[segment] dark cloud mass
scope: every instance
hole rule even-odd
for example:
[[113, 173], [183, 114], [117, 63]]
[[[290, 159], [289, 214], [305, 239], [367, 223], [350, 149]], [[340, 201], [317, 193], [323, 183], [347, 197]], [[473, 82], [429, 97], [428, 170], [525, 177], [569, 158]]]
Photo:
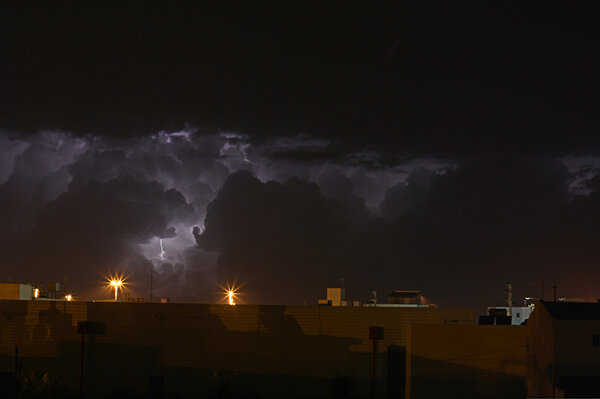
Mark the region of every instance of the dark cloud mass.
[[327, 285], [338, 283], [337, 279], [342, 276], [345, 258], [344, 249], [354, 223], [346, 208], [335, 202], [324, 197], [316, 184], [292, 178], [282, 184], [273, 181], [262, 183], [247, 172], [237, 172], [228, 178], [216, 198], [208, 207], [204, 233], [197, 241], [202, 248], [221, 252], [216, 272], [223, 281], [244, 283], [249, 301], [261, 303], [274, 303], [299, 302], [302, 298], [314, 301]]
[[209, 301], [218, 299], [219, 284], [242, 283], [245, 301], [265, 303], [314, 303], [330, 287], [344, 283], [351, 298], [364, 300], [370, 287], [383, 294], [397, 288], [421, 288], [434, 303], [471, 305], [494, 304], [502, 299], [504, 281], [512, 281], [517, 295], [538, 295], [540, 280], [559, 285], [562, 294], [574, 296], [597, 296], [593, 280], [600, 277], [595, 267], [600, 209], [596, 159], [514, 154], [447, 160], [432, 158], [400, 158], [395, 165], [378, 162], [376, 152], [362, 164], [360, 154], [349, 154], [346, 160], [325, 161], [273, 158], [269, 155], [282, 148], [310, 147], [310, 138], [300, 136], [290, 141], [270, 140], [257, 145], [238, 133], [200, 133], [193, 130], [126, 139], [79, 137], [54, 131], [26, 137], [2, 135], [4, 160], [0, 196], [2, 217], [1, 250], [5, 257], [4, 279], [30, 281], [68, 278], [68, 285], [89, 297], [99, 296], [99, 282], [108, 271], [121, 271], [131, 276], [130, 295], [148, 296], [150, 269], [154, 272], [154, 294]]
[[[574, 297], [598, 295], [592, 279], [599, 277], [594, 265], [599, 252], [593, 243], [599, 232], [592, 222], [598, 215], [595, 191], [587, 196], [574, 195], [568, 191], [568, 173], [561, 161], [544, 158], [499, 158], [492, 159], [470, 159], [450, 172], [440, 174], [416, 168], [406, 181], [388, 189], [382, 205], [382, 219], [374, 218], [366, 222], [354, 216], [344, 202], [327, 199], [317, 190], [291, 191], [290, 182], [262, 184], [248, 175], [232, 175], [208, 209], [205, 234], [199, 239], [200, 246], [221, 250], [218, 272], [247, 282], [249, 292], [264, 301], [276, 299], [300, 303], [306, 299], [315, 300], [326, 286], [336, 285], [343, 275], [350, 294], [363, 299], [369, 286], [379, 287], [383, 293], [398, 287], [424, 289], [431, 300], [445, 304], [492, 304], [502, 301], [503, 282], [512, 281], [518, 295], [539, 296], [539, 280], [545, 280], [547, 286], [558, 284], [563, 294]], [[347, 184], [341, 178], [337, 185]]]

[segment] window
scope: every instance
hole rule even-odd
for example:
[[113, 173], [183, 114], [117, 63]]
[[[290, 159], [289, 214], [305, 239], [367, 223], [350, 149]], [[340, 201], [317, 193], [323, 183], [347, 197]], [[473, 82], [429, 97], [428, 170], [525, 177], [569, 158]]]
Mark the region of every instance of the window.
[[516, 318], [520, 318], [520, 313], [517, 313], [516, 316]]
[[592, 337], [592, 346], [595, 347], [600, 347], [600, 334], [594, 334]]

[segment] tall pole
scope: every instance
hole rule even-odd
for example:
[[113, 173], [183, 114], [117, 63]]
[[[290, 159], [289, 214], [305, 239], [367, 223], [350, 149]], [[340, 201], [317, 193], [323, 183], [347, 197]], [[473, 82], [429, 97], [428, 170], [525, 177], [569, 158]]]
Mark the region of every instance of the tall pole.
[[150, 302], [152, 302], [153, 296], [153, 290], [152, 292], [153, 284], [153, 266], [151, 263], [150, 268]]
[[18, 347], [15, 347], [14, 362], [14, 374], [15, 378], [14, 385], [14, 389], [15, 397], [18, 392], [20, 388], [20, 376], [19, 374]]
[[506, 284], [506, 297], [508, 309], [508, 315], [511, 316], [512, 316], [512, 308], [513, 304], [512, 297], [512, 283], [508, 282]]
[[372, 342], [372, 363], [371, 378], [371, 382], [372, 398], [375, 399], [376, 395], [376, 363], [377, 343], [378, 339], [373, 339]]
[[378, 345], [378, 341], [384, 338], [384, 332], [383, 327], [375, 326], [369, 326], [369, 339], [373, 340], [372, 347], [372, 358], [371, 381], [371, 395], [373, 399], [377, 396], [376, 387], [376, 359]]
[[544, 284], [543, 280], [540, 281], [541, 293], [541, 300], [544, 300]]
[[83, 386], [84, 366], [84, 340], [85, 332], [81, 330], [81, 339], [80, 360], [80, 390], [79, 394], [80, 398], [83, 398]]

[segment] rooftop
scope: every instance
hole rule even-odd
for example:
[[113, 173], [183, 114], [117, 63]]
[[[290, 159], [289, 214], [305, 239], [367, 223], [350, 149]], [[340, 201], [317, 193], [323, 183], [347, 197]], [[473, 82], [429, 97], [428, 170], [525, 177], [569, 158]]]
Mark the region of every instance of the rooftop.
[[568, 302], [554, 302], [540, 301], [554, 318], [562, 320], [600, 320], [600, 303], [590, 303]]

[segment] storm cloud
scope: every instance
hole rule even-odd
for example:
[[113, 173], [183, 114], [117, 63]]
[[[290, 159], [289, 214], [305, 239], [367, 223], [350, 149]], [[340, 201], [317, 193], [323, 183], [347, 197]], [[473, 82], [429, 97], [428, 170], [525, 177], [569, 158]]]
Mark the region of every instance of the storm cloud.
[[325, 287], [345, 284], [350, 299], [365, 300], [368, 288], [377, 288], [383, 297], [393, 289], [422, 289], [431, 301], [439, 304], [475, 306], [480, 310], [504, 301], [504, 282], [513, 282], [516, 298], [541, 295], [541, 287], [545, 284], [547, 297], [551, 285], [559, 286], [559, 294], [569, 297], [596, 297], [598, 293], [593, 282], [600, 276], [595, 264], [599, 251], [595, 243], [600, 236], [598, 191], [590, 180], [590, 194], [582, 195], [569, 188], [572, 176], [564, 162], [557, 158], [524, 156], [462, 159], [455, 167], [435, 170], [415, 168], [406, 179], [387, 189], [378, 214], [371, 212], [366, 219], [358, 212], [349, 180], [339, 175], [326, 189], [294, 179], [281, 183], [273, 182], [263, 183], [247, 173], [238, 173], [230, 176], [213, 202], [208, 206], [205, 233], [197, 238], [200, 247], [220, 252], [217, 269], [220, 279], [238, 280], [246, 284], [248, 296], [253, 302], [313, 303], [324, 295]]
[[593, 157], [521, 154], [447, 159], [430, 156], [385, 158], [376, 152], [339, 152], [335, 142], [314, 139], [304, 135], [253, 142], [251, 136], [237, 133], [190, 129], [125, 139], [96, 136], [77, 136], [62, 132], [44, 132], [27, 136], [1, 134], [0, 141], [2, 154], [0, 196], [2, 222], [0, 249], [4, 256], [3, 279], [28, 282], [63, 281], [83, 299], [103, 297], [101, 281], [111, 272], [129, 275], [128, 295], [149, 297], [149, 279], [152, 271], [154, 296], [168, 296], [182, 300], [217, 301], [223, 284], [242, 285], [242, 303], [313, 303], [325, 294], [326, 287], [345, 285], [350, 299], [365, 300], [369, 287], [379, 290], [382, 301], [391, 289], [421, 289], [432, 302], [449, 305], [488, 305], [502, 300], [504, 281], [512, 281], [517, 295], [538, 296], [541, 279], [548, 286], [556, 284], [562, 294], [573, 297], [598, 295], [590, 282], [599, 277], [595, 265], [600, 209], [597, 161]]
[[[390, 181], [402, 179], [405, 171], [397, 172], [387, 167], [365, 171], [366, 165], [351, 158], [328, 159], [331, 143], [302, 136], [283, 140], [275, 139], [252, 144], [248, 136], [231, 132], [208, 132], [191, 129], [178, 132], [161, 132], [153, 135], [124, 139], [95, 136], [75, 136], [65, 132], [47, 131], [28, 136], [0, 134], [2, 157], [0, 176], [1, 247], [6, 265], [1, 278], [28, 282], [63, 281], [82, 298], [98, 297], [99, 282], [109, 274], [118, 272], [130, 275], [130, 295], [149, 296], [149, 271], [154, 272], [154, 295], [174, 296], [212, 301], [220, 283], [215, 267], [217, 255], [228, 256], [224, 249], [197, 247], [193, 228], [197, 227], [197, 235], [203, 231], [207, 206], [215, 197], [230, 174], [242, 170], [260, 178], [261, 185], [270, 181], [283, 182], [293, 178], [299, 188], [308, 182], [319, 193], [315, 179], [331, 197], [343, 202], [351, 216], [366, 219], [368, 212], [361, 197], [352, 193], [351, 177], [360, 174], [362, 182], [377, 188], [381, 197]], [[308, 152], [312, 157], [297, 159], [290, 152]], [[302, 218], [291, 218], [290, 228], [301, 222]], [[294, 207], [290, 204], [282, 213], [290, 212]], [[162, 238], [165, 253], [161, 255], [160, 242]], [[270, 191], [261, 200], [270, 201]]]

